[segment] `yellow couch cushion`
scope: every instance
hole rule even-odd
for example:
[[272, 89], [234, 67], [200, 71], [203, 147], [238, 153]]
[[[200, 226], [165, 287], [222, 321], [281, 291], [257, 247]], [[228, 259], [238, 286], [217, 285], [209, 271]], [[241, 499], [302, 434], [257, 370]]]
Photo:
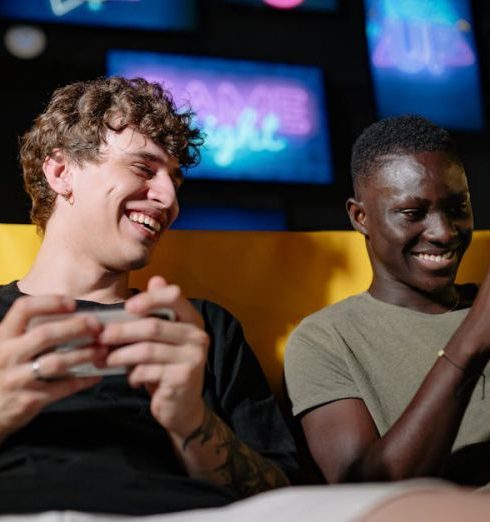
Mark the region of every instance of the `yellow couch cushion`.
[[[280, 392], [282, 377], [282, 366], [285, 342], [292, 329], [305, 316], [320, 308], [366, 289], [371, 279], [371, 271], [362, 235], [352, 231], [304, 232], [244, 232], [184, 231], [168, 231], [157, 249], [149, 266], [132, 274], [131, 285], [142, 289], [151, 274], [162, 274], [168, 281], [180, 284], [188, 296], [211, 299], [223, 305], [239, 318], [244, 327], [246, 336], [258, 357], [275, 392]], [[6, 283], [24, 276], [41, 244], [33, 225], [0, 224], [0, 283]], [[459, 282], [482, 281], [490, 262], [490, 231], [478, 231], [462, 264], [458, 278]]]

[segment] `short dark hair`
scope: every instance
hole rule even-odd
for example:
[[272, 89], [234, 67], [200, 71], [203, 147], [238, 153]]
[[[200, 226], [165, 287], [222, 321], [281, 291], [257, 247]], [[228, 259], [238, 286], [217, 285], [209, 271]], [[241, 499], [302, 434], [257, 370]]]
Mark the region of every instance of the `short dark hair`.
[[351, 164], [351, 170], [352, 180], [355, 188], [360, 180], [368, 177], [378, 167], [382, 165], [387, 156], [440, 151], [446, 152], [457, 163], [462, 163], [453, 141], [448, 131], [435, 124], [424, 117], [412, 115], [405, 115], [401, 116], [385, 118], [374, 123], [366, 128], [355, 142], [352, 149]]
[[62, 149], [71, 159], [79, 164], [97, 161], [100, 157], [100, 146], [106, 142], [107, 130], [123, 131], [128, 126], [133, 128], [159, 145], [170, 154], [176, 157], [181, 167], [188, 168], [199, 162], [199, 148], [203, 142], [202, 134], [192, 123], [193, 114], [190, 109], [182, 110], [177, 108], [170, 93], [157, 83], [151, 83], [141, 78], [127, 79], [120, 77], [110, 77], [73, 83], [56, 90], [43, 113], [37, 117], [32, 128], [22, 137], [20, 154], [25, 187], [32, 200], [31, 220], [43, 231], [53, 210], [56, 195], [47, 182], [43, 170], [44, 159], [56, 148]]

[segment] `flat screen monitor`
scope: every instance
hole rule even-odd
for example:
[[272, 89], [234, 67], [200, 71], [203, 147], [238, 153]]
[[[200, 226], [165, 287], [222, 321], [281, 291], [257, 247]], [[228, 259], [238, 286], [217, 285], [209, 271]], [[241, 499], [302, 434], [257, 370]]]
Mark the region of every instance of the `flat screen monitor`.
[[269, 7], [284, 10], [302, 10], [325, 11], [334, 11], [338, 9], [339, 5], [339, 0], [224, 0], [228, 3], [239, 4], [263, 7]]
[[474, 36], [471, 8], [469, 0], [365, 0], [366, 31], [375, 95], [379, 117], [394, 116], [409, 113], [422, 115], [443, 126], [457, 130], [482, 130], [484, 123], [478, 60]]
[[131, 28], [155, 30], [179, 30], [192, 29], [195, 23], [196, 11], [196, 0], [0, 0], [0, 16], [6, 18], [43, 22]]
[[178, 107], [191, 107], [196, 114], [194, 123], [203, 130], [206, 137], [200, 165], [188, 171], [188, 178], [297, 183], [331, 183], [333, 178], [322, 72], [319, 68], [204, 57], [163, 54], [150, 52], [113, 50], [108, 55], [108, 74], [130, 78], [141, 77], [163, 84], [173, 95]]

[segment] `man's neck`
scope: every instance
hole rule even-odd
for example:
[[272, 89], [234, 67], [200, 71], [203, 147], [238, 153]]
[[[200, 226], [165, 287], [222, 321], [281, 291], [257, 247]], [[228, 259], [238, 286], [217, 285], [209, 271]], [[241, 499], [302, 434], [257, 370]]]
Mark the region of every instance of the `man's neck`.
[[457, 287], [453, 284], [440, 290], [436, 293], [422, 292], [398, 282], [382, 280], [375, 277], [368, 291], [372, 296], [381, 301], [429, 314], [439, 314], [456, 309], [460, 303], [460, 299]]
[[53, 241], [49, 237], [45, 237], [34, 262], [28, 274], [18, 282], [19, 289], [24, 293], [31, 295], [41, 295], [54, 294], [67, 295], [76, 299], [91, 301], [108, 304], [122, 301], [128, 298], [130, 293], [129, 286], [129, 272], [116, 272], [99, 265], [89, 258], [72, 251], [68, 248], [62, 249], [59, 242]]

